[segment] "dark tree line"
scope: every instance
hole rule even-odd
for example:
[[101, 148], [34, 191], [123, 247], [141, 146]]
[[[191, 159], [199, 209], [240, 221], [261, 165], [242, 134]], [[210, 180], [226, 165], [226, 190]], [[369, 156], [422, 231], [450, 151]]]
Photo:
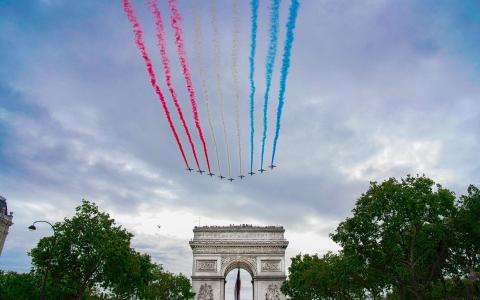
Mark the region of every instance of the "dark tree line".
[[34, 249], [30, 251], [33, 267], [31, 273], [21, 274], [10, 272], [0, 272], [0, 299], [132, 299], [189, 299], [194, 296], [189, 279], [182, 275], [177, 275], [167, 272], [159, 265], [154, 263], [148, 255], [137, 252], [130, 246], [133, 235], [120, 226], [105, 213], [100, 211], [96, 205], [87, 201], [83, 201], [82, 205], [76, 208], [76, 214], [71, 218], [67, 218], [53, 225], [56, 233], [52, 236], [42, 238]]
[[423, 176], [408, 176], [400, 181], [392, 178], [381, 183], [372, 182], [368, 190], [357, 200], [352, 216], [341, 222], [330, 237], [343, 248], [337, 253], [328, 253], [322, 256], [314, 255], [299, 255], [293, 258], [289, 271], [289, 278], [282, 287], [283, 292], [294, 299], [360, 299], [364, 298], [413, 299], [476, 299], [480, 297], [480, 284], [478, 279], [480, 274], [480, 190], [471, 184], [466, 194], [457, 198], [453, 192], [437, 184], [432, 180]]

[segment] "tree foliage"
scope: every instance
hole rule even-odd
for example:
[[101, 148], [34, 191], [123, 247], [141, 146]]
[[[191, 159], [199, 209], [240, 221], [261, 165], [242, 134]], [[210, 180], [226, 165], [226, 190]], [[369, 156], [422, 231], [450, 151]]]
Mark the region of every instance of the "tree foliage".
[[59, 222], [54, 225], [55, 231], [54, 236], [41, 239], [36, 248], [32, 249], [30, 254], [34, 268], [39, 272], [50, 272], [50, 275], [63, 285], [69, 288], [69, 293], [79, 300], [87, 291], [92, 289], [97, 285], [109, 285], [104, 288], [114, 287], [118, 276], [113, 276], [117, 268], [129, 268], [135, 252], [129, 247], [132, 235], [116, 224], [106, 213], [100, 212], [97, 206], [84, 200], [82, 205], [76, 208], [76, 214], [71, 218], [65, 218], [63, 222]]
[[164, 299], [179, 300], [190, 299], [194, 297], [194, 293], [192, 292], [190, 280], [182, 274], [177, 275], [164, 271], [161, 266], [155, 265], [150, 271], [150, 280], [140, 288], [138, 295], [140, 299]]
[[467, 194], [460, 197], [457, 214], [453, 221], [453, 227], [456, 238], [456, 243], [453, 248], [453, 258], [451, 261], [451, 272], [457, 275], [472, 273], [480, 270], [480, 190], [476, 187], [472, 185], [467, 189]]
[[453, 193], [437, 185], [430, 179], [423, 177], [409, 177], [399, 182], [392, 178], [380, 184], [373, 182], [368, 191], [359, 198], [353, 211], [353, 217], [347, 219], [339, 225], [336, 231], [332, 236], [333, 240], [341, 245], [345, 254], [360, 259], [367, 270], [380, 274], [386, 283], [396, 286], [402, 295], [408, 294], [417, 297], [426, 293], [431, 287], [431, 283], [441, 278], [446, 259], [454, 242], [449, 224], [450, 217], [455, 213], [455, 197]]
[[[47, 280], [54, 290], [60, 291], [61, 299], [80, 299], [97, 295], [97, 298], [110, 297], [125, 299], [133, 297], [138, 297], [142, 299], [161, 299], [156, 297], [149, 298], [145, 295], [156, 295], [162, 292], [171, 295], [173, 299], [187, 299], [194, 295], [190, 293], [191, 287], [190, 282], [181, 275], [177, 276], [163, 271], [162, 267], [152, 262], [148, 255], [136, 252], [130, 245], [133, 235], [117, 224], [107, 213], [101, 212], [95, 204], [84, 200], [72, 218], [66, 218], [61, 222], [54, 224], [54, 236], [42, 238], [34, 249], [30, 251], [34, 273], [43, 278], [46, 274]], [[102, 291], [104, 296], [100, 297], [98, 291]]]
[[292, 258], [291, 266], [289, 268], [289, 278], [282, 287], [282, 293], [290, 296], [295, 299], [321, 299], [325, 297], [335, 299], [349, 299], [360, 298], [364, 296], [363, 288], [358, 284], [359, 280], [353, 277], [358, 276], [359, 267], [358, 262], [352, 261], [340, 254], [334, 254], [330, 252], [320, 258], [318, 255], [298, 255]]
[[[23, 300], [40, 299], [40, 289], [44, 279], [43, 275], [32, 271], [28, 273], [21, 273], [0, 271], [0, 300]], [[71, 298], [67, 287], [56, 284], [51, 278], [47, 278], [45, 286], [45, 293], [46, 299], [67, 299]]]
[[295, 299], [358, 298], [362, 295], [375, 298], [387, 295], [394, 299], [430, 298], [435, 299], [473, 297], [479, 293], [477, 277], [479, 272], [480, 228], [480, 191], [475, 187], [470, 185], [467, 195], [462, 196], [457, 200], [454, 193], [444, 188], [425, 176], [408, 176], [400, 180], [392, 178], [381, 183], [372, 182], [368, 190], [357, 200], [352, 216], [341, 222], [331, 236], [333, 240], [342, 246], [342, 250], [336, 255], [329, 253], [322, 257], [312, 256], [296, 257], [292, 259], [289, 278], [283, 287], [285, 293]]
[[39, 295], [38, 286], [40, 281], [38, 277], [33, 273], [25, 273], [5, 272], [0, 270], [0, 300], [7, 300], [14, 299], [21, 300], [38, 299]]

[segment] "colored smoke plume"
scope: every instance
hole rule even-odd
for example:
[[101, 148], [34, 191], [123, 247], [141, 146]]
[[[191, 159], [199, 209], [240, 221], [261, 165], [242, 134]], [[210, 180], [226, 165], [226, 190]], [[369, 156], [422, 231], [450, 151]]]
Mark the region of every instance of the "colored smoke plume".
[[188, 169], [189, 165], [186, 157], [181, 143], [174, 125], [164, 96], [158, 84], [157, 79], [152, 63], [151, 59], [146, 49], [145, 44], [143, 40], [143, 33], [139, 22], [135, 14], [132, 6], [129, 0], [122, 0], [123, 8], [133, 28], [134, 34], [134, 40], [137, 47], [138, 48], [146, 66], [147, 72], [150, 78], [150, 83], [156, 94], [161, 104], [163, 109], [170, 128], [178, 147], [185, 164]]

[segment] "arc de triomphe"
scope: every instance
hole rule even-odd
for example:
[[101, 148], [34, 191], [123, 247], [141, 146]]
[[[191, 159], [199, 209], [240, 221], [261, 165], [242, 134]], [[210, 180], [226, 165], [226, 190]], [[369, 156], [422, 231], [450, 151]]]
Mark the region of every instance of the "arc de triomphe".
[[194, 238], [189, 242], [193, 253], [192, 286], [196, 294], [195, 298], [199, 300], [225, 300], [225, 277], [232, 269], [242, 268], [249, 272], [252, 278], [253, 286], [253, 299], [281, 300], [286, 299], [280, 290], [281, 285], [286, 278], [285, 269], [285, 252], [288, 242], [284, 237], [284, 228], [277, 226], [230, 225], [232, 226], [202, 226], [193, 228]]

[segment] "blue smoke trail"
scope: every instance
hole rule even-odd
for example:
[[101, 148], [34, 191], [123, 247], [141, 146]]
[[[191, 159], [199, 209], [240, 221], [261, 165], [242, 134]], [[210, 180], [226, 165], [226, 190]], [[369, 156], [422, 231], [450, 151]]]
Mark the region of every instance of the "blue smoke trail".
[[275, 157], [278, 138], [279, 138], [281, 115], [282, 117], [282, 110], [284, 105], [286, 85], [287, 77], [290, 65], [290, 59], [292, 46], [294, 39], [294, 32], [299, 4], [298, 0], [292, 0], [289, 10], [289, 14], [288, 21], [286, 27], [287, 28], [283, 54], [281, 71], [280, 78], [279, 95], [279, 99], [277, 109], [275, 134], [273, 144], [271, 162], [273, 166]]
[[250, 44], [249, 67], [249, 71], [250, 93], [249, 97], [250, 101], [250, 108], [249, 112], [250, 116], [250, 173], [254, 172], [253, 171], [253, 165], [254, 143], [254, 98], [256, 89], [254, 80], [256, 43], [257, 27], [258, 12], [259, 0], [250, 0], [251, 10], [251, 40]]
[[274, 63], [277, 50], [278, 37], [279, 21], [279, 16], [280, 0], [271, 0], [270, 21], [270, 40], [269, 47], [266, 60], [266, 87], [264, 96], [263, 115], [263, 134], [262, 138], [261, 159], [261, 169], [263, 169], [264, 154], [265, 150], [265, 146], [267, 131], [267, 119], [268, 109], [269, 93], [271, 86], [272, 76]]

